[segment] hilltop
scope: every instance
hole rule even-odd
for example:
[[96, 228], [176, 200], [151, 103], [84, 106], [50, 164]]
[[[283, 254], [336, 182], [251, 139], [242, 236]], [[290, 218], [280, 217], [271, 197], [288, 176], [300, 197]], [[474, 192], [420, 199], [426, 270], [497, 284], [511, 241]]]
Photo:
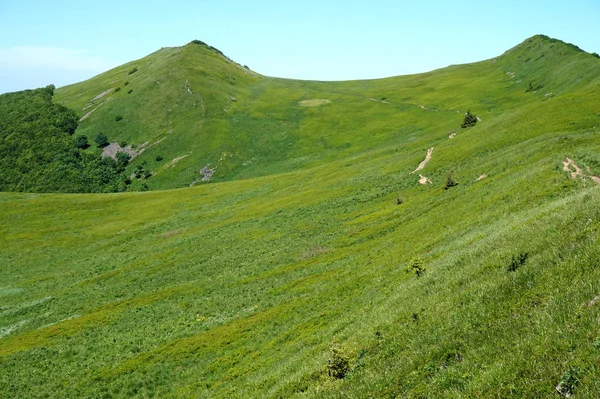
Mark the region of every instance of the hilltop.
[[[56, 90], [56, 102], [75, 109], [79, 118], [95, 109], [77, 128], [76, 134], [105, 133], [111, 141], [147, 149], [132, 160], [128, 174], [141, 165], [155, 175], [131, 185], [180, 189], [103, 194], [50, 194], [0, 193], [0, 282], [0, 396], [36, 398], [212, 397], [217, 398], [489, 398], [558, 397], [597, 398], [600, 388], [598, 315], [600, 302], [600, 59], [566, 43], [537, 35], [493, 59], [419, 74], [370, 81], [310, 82], [270, 78], [257, 74], [199, 42], [163, 50], [80, 84]], [[215, 171], [210, 184], [201, 184], [200, 170], [209, 164]]]
[[[458, 127], [465, 112], [470, 108], [485, 120], [524, 111], [528, 106], [539, 107], [540, 101], [594, 84], [597, 74], [597, 59], [573, 46], [542, 36], [535, 36], [494, 59], [463, 66], [454, 66], [423, 74], [366, 81], [334, 82], [302, 81], [264, 77], [232, 61], [217, 50], [198, 41], [179, 48], [164, 48], [142, 59], [129, 63], [84, 82], [56, 90], [56, 101], [77, 111], [82, 119], [77, 130], [91, 140], [99, 133], [106, 134], [111, 142], [132, 146], [132, 155], [140, 154], [132, 160], [128, 174], [141, 167], [153, 174], [146, 184], [153, 189], [182, 187], [208, 180], [215, 181], [233, 180], [295, 170], [385, 147], [415, 141], [433, 142], [444, 138]], [[541, 89], [531, 93], [524, 93], [530, 83]], [[545, 120], [540, 120], [534, 130], [545, 130]], [[566, 122], [565, 118], [556, 117], [552, 120]], [[141, 186], [134, 180], [134, 188]]]

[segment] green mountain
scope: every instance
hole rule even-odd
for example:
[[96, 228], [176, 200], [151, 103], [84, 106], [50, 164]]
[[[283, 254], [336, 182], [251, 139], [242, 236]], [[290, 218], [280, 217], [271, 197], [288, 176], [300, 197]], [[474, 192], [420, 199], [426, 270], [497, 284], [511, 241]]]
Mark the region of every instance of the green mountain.
[[[417, 141], [426, 146], [444, 139], [460, 125], [464, 112], [471, 109], [484, 120], [501, 120], [508, 124], [519, 123], [510, 114], [528, 112], [527, 107], [538, 108], [542, 99], [584, 89], [597, 77], [597, 59], [569, 45], [540, 36], [536, 36], [496, 59], [468, 65], [450, 67], [424, 74], [367, 81], [333, 82], [315, 82], [263, 77], [228, 59], [220, 51], [196, 41], [179, 48], [167, 48], [81, 83], [56, 90], [56, 101], [76, 110], [83, 119], [77, 131], [92, 140], [99, 132], [107, 135], [110, 141], [130, 145], [141, 154], [132, 160], [128, 174], [141, 167], [154, 175], [146, 182], [150, 188], [174, 188], [202, 182], [202, 178], [218, 181], [252, 177], [301, 169], [392, 145], [398, 146]], [[535, 132], [545, 131], [548, 122], [569, 124], [567, 116], [536, 122]], [[541, 89], [533, 93], [524, 93], [530, 82]], [[591, 123], [588, 117], [579, 122], [583, 127]], [[200, 172], [205, 167], [214, 171], [213, 175]], [[560, 103], [561, 99], [544, 105], [552, 106]]]
[[[109, 194], [42, 194], [0, 193], [0, 397], [115, 398], [326, 398], [523, 398], [558, 397], [597, 398], [600, 391], [598, 357], [600, 349], [600, 60], [572, 45], [537, 35], [494, 59], [420, 74], [369, 81], [309, 82], [264, 77], [240, 66], [201, 42], [159, 52], [84, 82], [57, 90], [54, 101], [75, 109], [82, 119], [76, 132], [92, 138], [99, 133], [143, 153], [132, 159], [128, 172], [151, 171], [153, 176], [135, 178], [131, 186], [155, 189], [199, 185], [174, 190]], [[208, 169], [216, 168], [210, 184], [200, 184]]]

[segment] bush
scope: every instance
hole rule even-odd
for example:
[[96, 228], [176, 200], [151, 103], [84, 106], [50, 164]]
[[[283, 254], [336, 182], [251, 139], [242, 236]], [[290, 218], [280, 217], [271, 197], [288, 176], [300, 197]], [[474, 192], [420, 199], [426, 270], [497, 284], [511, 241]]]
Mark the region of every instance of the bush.
[[544, 87], [540, 84], [534, 86], [533, 84], [534, 83], [530, 81], [528, 87], [525, 92], [533, 92], [538, 90]]
[[123, 167], [127, 165], [129, 162], [131, 158], [131, 157], [128, 153], [124, 152], [117, 152], [116, 157], [116, 161], [118, 165]]
[[407, 268], [407, 272], [416, 274], [418, 279], [419, 278], [423, 275], [426, 270], [424, 266], [424, 263], [422, 259], [417, 257], [413, 257], [409, 263], [409, 264]]
[[327, 368], [328, 372], [328, 376], [334, 379], [340, 379], [344, 378], [351, 368], [351, 359], [352, 355], [350, 350], [347, 347], [347, 346], [334, 339], [330, 346], [330, 350]]
[[508, 267], [507, 269], [509, 272], [513, 272], [517, 270], [522, 266], [524, 265], [529, 255], [527, 252], [522, 252], [517, 255], [518, 256], [513, 255], [512, 258], [511, 262]]
[[161, 155], [157, 155], [155, 159], [158, 163], [159, 162], [163, 160], [163, 156]]
[[122, 88], [118, 87], [115, 89], [115, 93], [120, 91], [121, 89]]
[[133, 89], [130, 89], [127, 93], [127, 94], [131, 94], [133, 91]]
[[115, 117], [115, 121], [120, 121], [124, 118], [123, 117], [119, 115]]
[[465, 128], [475, 126], [478, 120], [477, 116], [475, 114], [471, 114], [469, 109], [465, 115], [465, 116], [461, 125], [461, 128]]
[[447, 190], [452, 187], [457, 186], [458, 184], [454, 179], [454, 172], [452, 169], [448, 175], [444, 188], [446, 190]]
[[138, 71], [137, 67], [135, 67], [131, 70], [130, 70], [128, 74], [131, 75]]
[[75, 138], [75, 146], [80, 149], [85, 149], [89, 147], [88, 139], [87, 136], [83, 135], [77, 135]]
[[600, 55], [599, 54], [594, 52], [595, 53], [591, 53], [591, 55], [597, 58], [600, 58]]
[[98, 133], [96, 137], [95, 136], [95, 141], [98, 147], [101, 148], [106, 146], [109, 144], [108, 137], [102, 133]]

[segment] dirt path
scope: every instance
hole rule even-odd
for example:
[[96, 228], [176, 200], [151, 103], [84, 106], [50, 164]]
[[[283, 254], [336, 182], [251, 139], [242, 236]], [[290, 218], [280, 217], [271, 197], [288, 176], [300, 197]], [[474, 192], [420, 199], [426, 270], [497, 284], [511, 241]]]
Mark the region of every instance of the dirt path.
[[487, 174], [483, 174], [479, 176], [476, 180], [476, 181], [480, 181], [484, 179], [488, 176]]
[[600, 185], [600, 177], [593, 175], [585, 175], [580, 167], [575, 163], [573, 159], [567, 157], [563, 162], [563, 170], [567, 172], [571, 175], [571, 178], [576, 179], [578, 176], [582, 178], [585, 183], [587, 177], [595, 183]]
[[108, 99], [104, 101], [97, 106], [86, 114], [80, 118], [79, 122], [81, 122], [88, 118], [89, 117], [104, 104], [111, 100], [111, 98], [108, 98]]
[[428, 149], [426, 157], [411, 174], [412, 174], [424, 168], [431, 158], [433, 150], [433, 146], [432, 148]]
[[420, 174], [419, 175], [419, 183], [423, 185], [430, 184], [432, 183], [431, 180], [424, 176]]

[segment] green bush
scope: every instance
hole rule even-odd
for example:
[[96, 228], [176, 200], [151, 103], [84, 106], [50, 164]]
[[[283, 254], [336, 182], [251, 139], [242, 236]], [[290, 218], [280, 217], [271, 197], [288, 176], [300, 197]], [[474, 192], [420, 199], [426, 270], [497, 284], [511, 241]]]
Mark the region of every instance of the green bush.
[[131, 75], [138, 71], [137, 67], [135, 67], [131, 70], [130, 70], [128, 74]]
[[418, 278], [422, 277], [426, 270], [425, 266], [424, 268], [424, 263], [422, 259], [417, 257], [413, 257], [409, 263], [408, 267], [406, 268], [407, 272], [416, 274]]
[[108, 137], [102, 133], [98, 133], [96, 137], [95, 136], [95, 141], [98, 147], [101, 148], [106, 146], [109, 144]]
[[469, 112], [471, 111], [469, 109], [465, 115], [465, 116], [461, 125], [461, 128], [465, 128], [475, 126], [478, 120], [476, 115]]
[[447, 179], [444, 188], [446, 190], [450, 189], [449, 188], [457, 186], [458, 184], [454, 179], [454, 172], [455, 171], [451, 170], [447, 177]]
[[115, 121], [120, 121], [124, 118], [120, 115], [119, 115], [115, 117]]
[[517, 256], [513, 255], [510, 263], [507, 269], [509, 272], [513, 272], [517, 270], [522, 266], [524, 265], [529, 255], [527, 252], [522, 252], [517, 255]]
[[75, 138], [75, 146], [80, 149], [85, 149], [89, 147], [88, 139], [87, 136], [83, 135], [77, 135]]
[[327, 369], [329, 377], [335, 379], [343, 379], [350, 370], [351, 366], [352, 352], [345, 344], [341, 343], [336, 338], [331, 342]]

